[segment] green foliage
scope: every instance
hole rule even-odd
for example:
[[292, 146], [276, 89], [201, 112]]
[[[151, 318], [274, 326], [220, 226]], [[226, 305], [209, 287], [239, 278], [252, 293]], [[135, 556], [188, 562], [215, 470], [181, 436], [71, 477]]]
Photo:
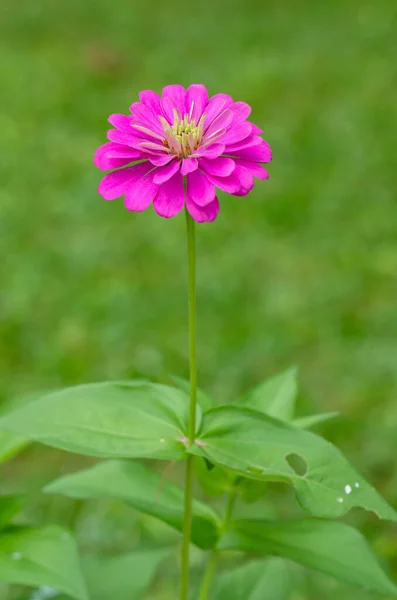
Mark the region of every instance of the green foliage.
[[86, 589], [78, 558], [75, 541], [69, 532], [59, 527], [49, 526], [41, 529], [15, 528], [0, 533], [0, 581], [16, 584], [31, 586], [47, 586], [63, 592], [77, 600], [88, 600]]
[[295, 404], [298, 392], [297, 369], [293, 367], [284, 372], [274, 376], [265, 380], [240, 400], [239, 403], [243, 406], [260, 411], [281, 420], [290, 421], [293, 419], [295, 412]]
[[[205, 414], [199, 438], [200, 445], [194, 444], [188, 451], [223, 466], [234, 469], [243, 476], [264, 481], [282, 481], [292, 484], [302, 507], [316, 516], [334, 518], [344, 515], [351, 507], [362, 507], [377, 514], [381, 518], [397, 520], [397, 514], [349, 463], [333, 445], [312, 433], [301, 430], [256, 411], [234, 407], [220, 407]], [[297, 473], [286, 459], [299, 456], [305, 463], [305, 473]]]
[[20, 510], [24, 503], [22, 497], [18, 496], [4, 496], [0, 496], [0, 530], [3, 529]]
[[105, 458], [118, 457], [147, 457], [168, 460], [177, 460], [184, 457], [184, 445], [180, 441], [184, 436], [189, 408], [184, 394], [175, 388], [156, 384], [125, 382], [106, 382], [76, 386], [48, 394], [22, 407], [0, 419], [0, 428], [61, 449]]
[[[183, 527], [184, 505], [184, 495], [183, 490], [155, 473], [143, 465], [132, 461], [117, 461], [113, 460], [101, 463], [89, 469], [63, 477], [49, 484], [44, 490], [49, 493], [56, 493], [75, 498], [116, 498], [126, 502], [137, 510], [160, 519], [180, 531]], [[198, 546], [202, 548], [209, 548], [214, 545], [218, 537], [219, 519], [214, 510], [203, 502], [194, 500], [193, 507], [192, 540]]]
[[232, 471], [223, 468], [218, 465], [214, 465], [203, 459], [199, 459], [195, 461], [195, 471], [199, 484], [208, 496], [219, 496], [229, 491], [232, 487], [236, 478], [236, 474]]
[[309, 429], [313, 427], [318, 424], [325, 422], [338, 416], [339, 413], [335, 412], [331, 412], [327, 413], [323, 413], [311, 415], [294, 419], [292, 422], [294, 426], [303, 429]]
[[108, 600], [112, 599], [119, 600], [141, 600], [155, 573], [161, 563], [169, 553], [169, 549], [154, 549], [137, 551], [113, 557], [86, 556], [82, 563], [89, 593], [90, 600]]
[[316, 519], [303, 519], [293, 521], [271, 522], [255, 520], [238, 521], [233, 524], [230, 530], [220, 542], [220, 548], [282, 556], [310, 568], [315, 569], [347, 583], [369, 589], [379, 593], [397, 596], [397, 588], [386, 576], [380, 567], [368, 544], [361, 534], [350, 526], [340, 523]]
[[[202, 390], [199, 387], [197, 390], [197, 401], [203, 412], [205, 412], [209, 410], [215, 406], [214, 401]], [[177, 387], [185, 392], [189, 397], [190, 393], [190, 381], [183, 378], [172, 374], [171, 378]]]
[[28, 441], [23, 437], [19, 435], [4, 431], [0, 431], [0, 463], [4, 462], [10, 459], [14, 456], [27, 445]]
[[265, 560], [248, 563], [218, 577], [214, 584], [213, 591], [210, 596], [211, 600], [289, 600], [293, 587], [293, 581], [291, 571], [283, 560], [276, 558], [270, 558]]

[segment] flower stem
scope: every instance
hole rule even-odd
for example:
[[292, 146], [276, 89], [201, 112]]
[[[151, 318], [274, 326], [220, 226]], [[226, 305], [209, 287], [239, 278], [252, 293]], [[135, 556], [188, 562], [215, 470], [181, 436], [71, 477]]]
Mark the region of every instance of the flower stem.
[[[200, 591], [199, 600], [207, 600], [214, 575], [219, 552], [219, 551], [216, 545], [211, 552], [204, 575]], [[234, 486], [230, 491], [224, 519], [220, 529], [220, 537], [227, 531], [234, 508], [237, 495], [237, 490]]]
[[[187, 242], [188, 248], [189, 297], [189, 351], [190, 373], [190, 398], [189, 415], [187, 436], [190, 445], [194, 442], [196, 425], [197, 372], [196, 345], [196, 267], [195, 234], [194, 221], [186, 209]], [[187, 600], [189, 589], [189, 550], [191, 533], [192, 515], [192, 502], [194, 467], [194, 455], [189, 455], [186, 461], [185, 482], [184, 519], [182, 548], [181, 555], [181, 577], [180, 600]]]

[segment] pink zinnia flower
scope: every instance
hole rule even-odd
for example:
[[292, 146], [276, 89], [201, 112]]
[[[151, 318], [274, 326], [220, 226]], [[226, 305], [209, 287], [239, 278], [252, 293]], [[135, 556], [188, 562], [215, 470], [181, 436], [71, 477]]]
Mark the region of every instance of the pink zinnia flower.
[[98, 148], [95, 154], [94, 164], [103, 170], [117, 169], [106, 175], [100, 183], [99, 192], [107, 201], [124, 195], [126, 209], [133, 211], [144, 211], [152, 202], [158, 215], [169, 218], [180, 212], [185, 204], [191, 216], [198, 222], [213, 221], [219, 212], [219, 202], [216, 196], [216, 188], [237, 196], [247, 195], [254, 185], [254, 178], [267, 179], [269, 173], [259, 164], [271, 161], [271, 151], [269, 146], [260, 136], [261, 130], [247, 120], [252, 108], [244, 102], [235, 102], [227, 94], [216, 94], [210, 98], [204, 85], [193, 84], [186, 90], [180, 85], [170, 85], [163, 89], [161, 98], [153, 91], [142, 91], [139, 95], [140, 101], [130, 105], [131, 115], [112, 114], [108, 120], [115, 128], [108, 132], [109, 142]]

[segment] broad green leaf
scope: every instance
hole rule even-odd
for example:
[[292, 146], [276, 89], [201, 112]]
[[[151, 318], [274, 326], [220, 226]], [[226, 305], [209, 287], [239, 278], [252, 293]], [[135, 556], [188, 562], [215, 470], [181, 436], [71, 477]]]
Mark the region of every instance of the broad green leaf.
[[308, 429], [316, 425], [337, 417], [340, 414], [337, 412], [330, 412], [324, 413], [316, 414], [298, 418], [293, 420], [292, 423], [294, 426], [303, 429]]
[[236, 475], [233, 471], [225, 469], [218, 465], [214, 465], [210, 467], [206, 461], [201, 459], [195, 461], [195, 471], [200, 485], [206, 494], [210, 496], [219, 496], [225, 493], [231, 489], [236, 478]]
[[283, 560], [276, 558], [268, 558], [270, 559], [248, 563], [229, 572], [224, 573], [218, 577], [213, 586], [213, 592], [210, 596], [211, 600], [289, 600], [292, 590], [293, 583], [290, 570]]
[[29, 441], [24, 438], [23, 436], [5, 431], [0, 431], [0, 463], [4, 462], [12, 458], [28, 445]]
[[[197, 401], [201, 408], [203, 412], [205, 412], [213, 408], [215, 405], [214, 401], [202, 390], [199, 388], [197, 388]], [[186, 393], [189, 398], [190, 392], [190, 382], [184, 378], [174, 375], [170, 377], [177, 387]]]
[[219, 465], [213, 465], [210, 469], [207, 461], [204, 459], [195, 461], [195, 471], [200, 485], [206, 494], [210, 496], [219, 496], [229, 492], [232, 488], [236, 488], [242, 499], [247, 503], [252, 503], [256, 501], [264, 495], [267, 486], [266, 482], [246, 478], [236, 474], [233, 470], [224, 468]]
[[239, 489], [241, 497], [245, 503], [253, 503], [257, 501], [264, 496], [267, 486], [267, 482], [255, 480], [253, 479], [241, 478], [241, 482], [239, 484]]
[[0, 496], [0, 530], [3, 529], [20, 510], [23, 504], [23, 500], [21, 496], [2, 495], [4, 496]]
[[282, 420], [289, 421], [294, 417], [295, 405], [298, 390], [297, 377], [297, 369], [293, 367], [284, 372], [266, 380], [250, 392], [239, 401], [239, 405], [249, 408], [257, 410]]
[[[179, 531], [183, 530], [184, 506], [184, 491], [177, 486], [165, 480], [142, 464], [131, 461], [115, 460], [104, 462], [86, 470], [62, 477], [46, 486], [45, 493], [57, 493], [75, 498], [114, 498], [124, 501], [139, 511], [156, 517]], [[202, 548], [211, 548], [218, 538], [219, 518], [212, 508], [195, 499], [193, 507], [192, 540], [198, 546]]]
[[159, 549], [155, 550], [144, 550], [113, 557], [106, 557], [90, 556], [83, 559], [83, 568], [89, 593], [90, 600], [141, 600], [155, 573], [160, 564], [170, 553], [169, 549]]
[[77, 600], [88, 600], [85, 584], [80, 567], [76, 545], [74, 539], [69, 532], [59, 527], [51, 526], [40, 529], [17, 528], [0, 533], [0, 580], [8, 583], [38, 587], [47, 586], [65, 593]]
[[[336, 447], [313, 433], [298, 429], [288, 424], [256, 411], [231, 406], [224, 406], [212, 410], [204, 416], [202, 429], [198, 441], [189, 448], [189, 452], [206, 458], [212, 462], [234, 470], [244, 476], [254, 479], [268, 481], [282, 481], [292, 484], [302, 507], [316, 516], [335, 518], [344, 515], [351, 507], [361, 507], [374, 512], [381, 518], [397, 520], [397, 514], [387, 503], [348, 462]], [[298, 458], [307, 470], [301, 474], [289, 463], [295, 463]]]
[[382, 594], [397, 595], [397, 588], [388, 578], [380, 567], [365, 538], [355, 529], [342, 523], [316, 519], [303, 519], [299, 520], [274, 522], [255, 520], [236, 521], [220, 542], [220, 548], [248, 552], [257, 552], [285, 557], [307, 567], [320, 571], [349, 584], [366, 588]]
[[[175, 388], [156, 384], [144, 383], [107, 382], [76, 386], [48, 394], [4, 416], [0, 421], [0, 428], [67, 451], [101, 457], [147, 457], [167, 460], [177, 460], [185, 457], [184, 439], [188, 415], [188, 406], [184, 393]], [[201, 422], [198, 414], [198, 428]]]

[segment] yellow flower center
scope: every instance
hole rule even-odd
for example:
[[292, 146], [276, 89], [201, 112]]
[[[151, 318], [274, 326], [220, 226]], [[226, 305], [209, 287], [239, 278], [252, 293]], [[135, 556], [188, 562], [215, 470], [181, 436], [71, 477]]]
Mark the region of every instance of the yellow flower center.
[[163, 143], [171, 152], [181, 158], [186, 158], [195, 152], [200, 145], [203, 137], [203, 128], [206, 115], [204, 113], [197, 124], [195, 119], [191, 119], [189, 114], [184, 114], [183, 120], [176, 108], [173, 109], [174, 121], [172, 127], [164, 117], [158, 117], [163, 127], [165, 136]]

